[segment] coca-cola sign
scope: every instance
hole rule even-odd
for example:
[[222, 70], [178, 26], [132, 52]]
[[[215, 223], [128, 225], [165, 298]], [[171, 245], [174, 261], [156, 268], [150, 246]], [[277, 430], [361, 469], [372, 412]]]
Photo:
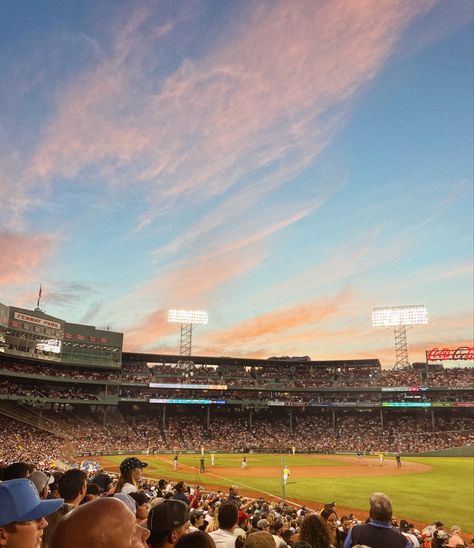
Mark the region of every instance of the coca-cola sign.
[[474, 360], [474, 347], [469, 347], [460, 347], [456, 349], [442, 348], [434, 348], [426, 352], [427, 362], [431, 361], [458, 360]]

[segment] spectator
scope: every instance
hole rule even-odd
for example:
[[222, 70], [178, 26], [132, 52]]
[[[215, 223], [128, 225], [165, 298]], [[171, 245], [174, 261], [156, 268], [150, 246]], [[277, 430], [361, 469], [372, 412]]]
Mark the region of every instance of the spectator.
[[64, 473], [58, 481], [58, 490], [64, 502], [55, 512], [47, 516], [48, 526], [45, 531], [43, 542], [43, 548], [48, 548], [55, 529], [59, 521], [67, 514], [80, 504], [86, 493], [87, 487], [86, 480], [86, 476], [84, 472], [78, 469], [72, 469]]
[[366, 544], [372, 548], [411, 548], [411, 544], [409, 540], [403, 536], [400, 532], [391, 527], [390, 523], [392, 518], [392, 505], [388, 496], [383, 493], [374, 493], [369, 497], [370, 511], [370, 520], [364, 524], [354, 526], [349, 533], [344, 543], [344, 548], [350, 548], [358, 544]]
[[200, 528], [204, 523], [204, 515], [203, 511], [199, 509], [195, 509], [190, 512], [190, 526], [189, 531], [192, 532], [198, 531]]
[[189, 500], [185, 493], [186, 488], [186, 484], [182, 481], [178, 482], [175, 486], [175, 493], [172, 498], [174, 500], [178, 500], [184, 503], [188, 506], [189, 506]]
[[190, 523], [189, 518], [189, 508], [184, 502], [174, 499], [168, 499], [153, 507], [150, 511], [148, 517], [148, 528], [151, 534], [148, 542], [151, 548], [168, 548], [176, 545], [180, 537], [188, 533]]
[[10, 479], [27, 478], [30, 472], [28, 463], [23, 462], [15, 462], [6, 467], [3, 472], [3, 481], [12, 480]]
[[465, 546], [465, 545], [464, 541], [460, 535], [461, 529], [458, 525], [453, 525], [451, 528], [451, 533], [449, 536], [448, 546], [454, 548], [456, 548], [458, 545]]
[[246, 539], [244, 544], [244, 548], [275, 548], [276, 546], [273, 536], [269, 532], [265, 531], [258, 531], [248, 535]]
[[24, 477], [5, 481], [0, 484], [0, 546], [8, 548], [36, 548], [41, 545], [42, 536], [47, 524], [45, 516], [57, 510], [63, 503], [63, 499], [49, 500], [41, 500], [33, 483]]
[[136, 511], [135, 511], [137, 523], [141, 525], [147, 522], [148, 515], [150, 507], [149, 502], [150, 499], [143, 489], [139, 491], [134, 492], [129, 495], [136, 503]]
[[27, 478], [33, 482], [39, 494], [41, 500], [48, 499], [49, 491], [49, 485], [53, 483], [54, 479], [52, 475], [48, 473], [48, 475], [41, 471], [35, 471]]
[[121, 474], [114, 493], [119, 493], [121, 492], [127, 494], [138, 491], [139, 482], [140, 482], [142, 474], [142, 469], [148, 466], [148, 464], [139, 460], [135, 457], [131, 457], [123, 460], [120, 466], [120, 472]]
[[109, 495], [113, 493], [113, 482], [112, 478], [101, 469], [96, 473], [98, 474], [91, 478], [90, 482], [99, 485], [105, 495]]
[[210, 533], [210, 535], [213, 539], [217, 548], [234, 548], [235, 546], [236, 539], [233, 533], [238, 523], [238, 508], [234, 502], [225, 502], [219, 506], [218, 517], [219, 529]]
[[181, 536], [176, 545], [176, 548], [217, 548], [212, 538], [207, 534], [201, 531], [194, 531], [190, 533], [182, 536]]
[[341, 531], [339, 531], [337, 524], [337, 515], [334, 509], [335, 503], [330, 504], [332, 505], [328, 505], [321, 511], [320, 516], [322, 519], [328, 533], [330, 543], [336, 548], [342, 548], [343, 544], [343, 536]]
[[353, 525], [353, 522], [351, 518], [347, 516], [342, 516], [340, 520], [341, 526], [341, 536], [342, 542], [344, 542], [349, 532]]
[[134, 514], [120, 501], [113, 498], [104, 497], [83, 505], [70, 512], [58, 523], [51, 542], [51, 548], [146, 548], [146, 539], [150, 534], [148, 530], [136, 524]]
[[276, 519], [278, 520], [274, 521], [271, 527], [272, 535], [275, 541], [277, 548], [286, 548], [287, 546], [286, 542], [283, 540], [282, 535], [284, 524], [280, 519]]
[[306, 541], [313, 548], [329, 548], [330, 545], [328, 532], [321, 518], [315, 514], [307, 514], [302, 521], [300, 531], [300, 541]]

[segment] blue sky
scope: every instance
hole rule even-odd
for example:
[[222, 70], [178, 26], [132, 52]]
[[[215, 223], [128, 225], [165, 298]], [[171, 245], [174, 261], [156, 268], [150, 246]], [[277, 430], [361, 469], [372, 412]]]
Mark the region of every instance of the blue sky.
[[426, 304], [430, 325], [408, 330], [410, 361], [422, 361], [426, 348], [472, 344], [473, 322], [473, 113], [472, 2], [396, 1], [202, 1], [29, 2], [3, 1], [0, 23], [0, 103], [0, 187], [3, 198], [0, 205], [1, 302], [34, 308], [39, 284], [43, 284], [43, 310], [64, 319], [124, 331], [127, 350], [177, 352], [178, 330], [165, 322], [168, 308], [206, 309], [210, 323], [196, 331], [193, 350], [199, 354], [248, 356], [309, 355], [314, 359], [379, 357], [386, 368], [394, 363], [393, 334], [370, 327], [372, 307]]

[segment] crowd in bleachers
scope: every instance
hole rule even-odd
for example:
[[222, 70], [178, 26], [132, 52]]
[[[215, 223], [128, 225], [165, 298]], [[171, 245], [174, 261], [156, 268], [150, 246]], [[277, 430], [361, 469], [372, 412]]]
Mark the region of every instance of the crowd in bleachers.
[[67, 379], [82, 379], [98, 381], [110, 381], [119, 382], [120, 378], [117, 372], [113, 373], [98, 371], [92, 371], [87, 369], [83, 370], [75, 368], [67, 368], [65, 369], [61, 367], [42, 364], [33, 364], [8, 360], [9, 361], [0, 362], [0, 370], [22, 373], [41, 376], [50, 376], [59, 377]]
[[91, 387], [78, 386], [72, 385], [65, 386], [48, 384], [44, 383], [38, 384], [30, 382], [22, 382], [10, 380], [0, 380], [0, 393], [8, 396], [19, 397], [24, 397], [28, 399], [42, 398], [65, 399], [98, 400], [100, 395], [92, 393]]
[[474, 540], [463, 533], [457, 524], [445, 525], [437, 515], [427, 526], [411, 523], [401, 513], [403, 508], [393, 509], [389, 496], [379, 492], [368, 495], [367, 512], [340, 511], [346, 505], [344, 500], [332, 501], [309, 508], [271, 496], [252, 498], [242, 496], [236, 484], [223, 491], [187, 484], [183, 481], [157, 480], [145, 477], [148, 463], [135, 457], [123, 458], [118, 475], [102, 469], [93, 461], [82, 462], [81, 467], [59, 470], [36, 460], [29, 454], [29, 458], [0, 467], [0, 536], [2, 546], [28, 548], [294, 548], [441, 548], [474, 548]]
[[[397, 413], [385, 415], [383, 426], [377, 413], [342, 413], [334, 423], [331, 414], [308, 415], [294, 418], [291, 423], [280, 415], [269, 416], [265, 413], [250, 415], [241, 413], [212, 416], [208, 426], [206, 417], [198, 414], [171, 415], [164, 420], [160, 414], [129, 413], [122, 416], [118, 413], [114, 420], [105, 424], [101, 416], [64, 410], [60, 412], [43, 412], [43, 418], [48, 421], [48, 430], [55, 424], [56, 437], [49, 431], [19, 423], [16, 431], [11, 419], [0, 416], [0, 447], [9, 445], [10, 458], [24, 458], [24, 452], [34, 439], [36, 460], [47, 460], [53, 457], [71, 459], [74, 455], [128, 450], [141, 451], [153, 451], [196, 448], [203, 445], [211, 449], [230, 451], [234, 450], [273, 451], [295, 447], [298, 452], [314, 451], [325, 452], [356, 450], [367, 451], [393, 451], [416, 452], [465, 445], [474, 442], [474, 421], [472, 416], [458, 417], [437, 417], [434, 426], [430, 416], [401, 415]], [[12, 432], [16, 432], [14, 441], [10, 443]]]
[[123, 364], [121, 371], [98, 371], [89, 369], [67, 368], [57, 365], [23, 363], [19, 361], [4, 360], [0, 362], [0, 376], [2, 370], [25, 373], [41, 376], [46, 375], [77, 380], [83, 379], [99, 381], [146, 384], [151, 382], [193, 384], [225, 384], [229, 386], [254, 387], [339, 388], [416, 386], [420, 385], [438, 387], [442, 386], [459, 387], [474, 385], [474, 367], [448, 369], [429, 367], [422, 373], [410, 366], [396, 370], [382, 370], [372, 367], [314, 367], [311, 363], [285, 364], [279, 366], [237, 368], [233, 367], [194, 367], [189, 370], [173, 365], [158, 365], [148, 366], [142, 363]]

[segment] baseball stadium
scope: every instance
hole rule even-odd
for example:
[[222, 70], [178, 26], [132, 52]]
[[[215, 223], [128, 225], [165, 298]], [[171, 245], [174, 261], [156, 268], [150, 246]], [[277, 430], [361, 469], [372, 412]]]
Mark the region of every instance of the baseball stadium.
[[[57, 475], [80, 469], [89, 482], [99, 471], [115, 482], [123, 472], [124, 462], [137, 462], [143, 468], [139, 487], [152, 499], [161, 485], [184, 487], [187, 497], [199, 492], [200, 501], [222, 502], [235, 489], [246, 509], [250, 500], [261, 508], [288, 508], [295, 512], [317, 512], [333, 503], [338, 515], [361, 521], [368, 517], [368, 496], [376, 491], [388, 494], [393, 505], [393, 521], [409, 524], [420, 536], [424, 528], [457, 526], [466, 540], [474, 534], [473, 515], [474, 374], [472, 348], [448, 350], [427, 349], [427, 361], [385, 371], [376, 357], [350, 360], [314, 361], [307, 356], [263, 359], [123, 352], [123, 334], [65, 321], [41, 312], [1, 304], [0, 309], [0, 462], [3, 474], [19, 463], [35, 463], [38, 469]], [[181, 343], [186, 345], [186, 331], [191, 326], [182, 320]], [[451, 356], [467, 366], [445, 367]]]

